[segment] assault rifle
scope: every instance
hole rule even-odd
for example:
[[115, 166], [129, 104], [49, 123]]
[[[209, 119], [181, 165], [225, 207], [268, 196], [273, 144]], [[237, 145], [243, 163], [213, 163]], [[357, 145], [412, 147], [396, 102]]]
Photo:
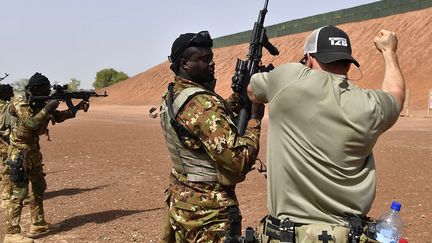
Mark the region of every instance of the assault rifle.
[[260, 10], [257, 22], [255, 22], [250, 42], [249, 51], [246, 60], [237, 59], [237, 62], [234, 76], [232, 78], [232, 88], [234, 92], [240, 94], [240, 101], [241, 109], [238, 116], [237, 125], [238, 131], [240, 135], [244, 135], [245, 128], [250, 117], [251, 109], [251, 102], [247, 95], [247, 87], [249, 84], [251, 76], [257, 72], [268, 71], [272, 70], [274, 68], [272, 64], [270, 64], [266, 67], [261, 64], [263, 46], [272, 55], [278, 55], [279, 53], [278, 49], [269, 42], [264, 25], [265, 16], [267, 12], [268, 0], [265, 0], [264, 8]]
[[8, 72], [7, 74], [6, 72], [4, 77], [0, 77], [0, 82], [5, 79], [5, 78], [9, 76]]
[[90, 97], [106, 97], [108, 96], [106, 91], [102, 94], [97, 94], [95, 91], [91, 90], [81, 90], [73, 92], [67, 91], [68, 89], [68, 85], [66, 84], [64, 85], [53, 85], [54, 92], [51, 95], [47, 96], [32, 96], [30, 97], [30, 101], [31, 103], [36, 102], [42, 102], [48, 100], [57, 100], [64, 101], [67, 103], [71, 102], [71, 99], [80, 99], [83, 101], [85, 101], [83, 105], [84, 105], [83, 111], [87, 113], [89, 106], [89, 101]]

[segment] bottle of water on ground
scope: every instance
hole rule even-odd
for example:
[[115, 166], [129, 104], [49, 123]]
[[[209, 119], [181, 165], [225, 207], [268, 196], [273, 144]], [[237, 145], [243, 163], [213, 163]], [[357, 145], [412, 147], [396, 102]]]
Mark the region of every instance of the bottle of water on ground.
[[402, 233], [402, 229], [403, 225], [399, 212], [401, 208], [401, 204], [399, 202], [393, 201], [390, 210], [389, 210], [381, 216], [379, 218], [376, 227], [376, 240], [383, 243], [398, 243]]

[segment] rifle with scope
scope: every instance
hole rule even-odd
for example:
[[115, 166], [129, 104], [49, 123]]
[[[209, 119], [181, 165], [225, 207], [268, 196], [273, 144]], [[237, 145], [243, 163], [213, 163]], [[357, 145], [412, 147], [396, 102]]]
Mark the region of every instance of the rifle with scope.
[[66, 103], [71, 102], [72, 99], [80, 99], [83, 101], [85, 101], [83, 111], [87, 113], [89, 106], [89, 99], [92, 97], [107, 97], [108, 95], [106, 91], [102, 94], [98, 94], [93, 90], [84, 90], [72, 91], [68, 91], [68, 85], [66, 84], [64, 85], [53, 85], [54, 92], [51, 95], [47, 96], [31, 96], [30, 98], [30, 102], [41, 102], [49, 100], [54, 100], [65, 101]]

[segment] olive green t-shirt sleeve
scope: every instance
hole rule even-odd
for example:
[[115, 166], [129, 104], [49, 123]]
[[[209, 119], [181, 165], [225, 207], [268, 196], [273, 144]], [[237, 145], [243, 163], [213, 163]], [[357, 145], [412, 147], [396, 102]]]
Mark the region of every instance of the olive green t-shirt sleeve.
[[299, 63], [287, 63], [280, 66], [269, 72], [259, 73], [254, 74], [251, 78], [250, 83], [252, 87], [255, 98], [259, 101], [265, 103], [269, 103], [282, 89], [296, 81], [302, 78], [304, 76], [308, 74], [304, 71], [308, 69], [303, 65]]
[[389, 129], [397, 120], [400, 114], [400, 107], [398, 103], [394, 97], [389, 93], [385, 91], [381, 90], [365, 90], [368, 94], [370, 98], [375, 101], [376, 106], [376, 110], [375, 108], [377, 123], [376, 121], [377, 126], [377, 130], [382, 133]]
[[255, 98], [259, 101], [263, 103], [268, 103], [270, 99], [271, 100], [268, 96], [269, 87], [270, 73], [255, 73], [251, 78], [250, 84], [251, 84]]

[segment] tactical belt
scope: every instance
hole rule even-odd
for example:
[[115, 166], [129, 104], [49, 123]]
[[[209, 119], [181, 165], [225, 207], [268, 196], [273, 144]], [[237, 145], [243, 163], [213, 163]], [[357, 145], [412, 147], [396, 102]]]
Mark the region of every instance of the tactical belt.
[[[281, 242], [286, 242], [291, 243], [295, 242], [295, 227], [299, 227], [306, 224], [300, 224], [291, 222], [288, 218], [281, 220], [277, 219], [270, 215], [268, 215], [265, 221], [264, 233], [268, 236]], [[347, 219], [349, 224], [349, 243], [356, 243], [360, 242], [360, 237], [363, 233], [368, 237], [373, 239], [375, 232], [375, 222], [368, 220], [366, 220], [356, 216], [352, 216]], [[367, 228], [367, 232], [364, 231], [365, 227]]]
[[268, 215], [268, 216], [265, 223], [265, 234], [270, 237], [278, 240], [282, 243], [287, 242], [287, 243], [291, 243], [295, 241], [295, 226], [301, 226], [300, 224], [296, 224], [290, 221], [289, 218], [283, 219], [285, 220], [280, 220], [270, 215]]

